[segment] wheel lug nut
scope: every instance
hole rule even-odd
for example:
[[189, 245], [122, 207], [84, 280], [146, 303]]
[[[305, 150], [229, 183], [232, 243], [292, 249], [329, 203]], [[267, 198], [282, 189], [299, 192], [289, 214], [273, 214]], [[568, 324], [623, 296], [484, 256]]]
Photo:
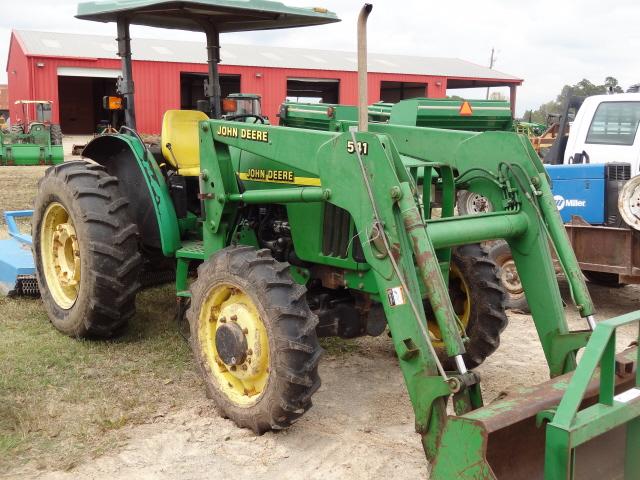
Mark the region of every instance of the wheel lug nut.
[[242, 365], [242, 370], [245, 371], [248, 369], [248, 366], [245, 364]]
[[226, 323], [226, 318], [223, 316], [224, 317], [220, 317], [219, 320], [220, 323]]
[[252, 355], [253, 353], [252, 349], [248, 349], [247, 351], [247, 355]]
[[235, 315], [233, 315], [230, 317], [231, 321], [235, 321], [233, 322], [237, 321], [237, 317], [238, 319], [237, 315], [233, 314]]
[[248, 335], [249, 332], [247, 328], [245, 328], [242, 330], [244, 335]]
[[231, 366], [230, 369], [232, 371], [236, 371], [237, 369], [237, 367], [235, 366]]

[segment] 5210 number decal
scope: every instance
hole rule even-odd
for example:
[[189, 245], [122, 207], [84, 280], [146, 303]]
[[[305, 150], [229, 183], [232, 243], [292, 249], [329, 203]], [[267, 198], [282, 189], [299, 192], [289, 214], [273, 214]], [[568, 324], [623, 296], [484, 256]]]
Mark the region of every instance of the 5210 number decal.
[[348, 141], [347, 144], [347, 151], [350, 155], [356, 152], [356, 148], [361, 155], [368, 155], [369, 148], [369, 144], [366, 142], [360, 142]]

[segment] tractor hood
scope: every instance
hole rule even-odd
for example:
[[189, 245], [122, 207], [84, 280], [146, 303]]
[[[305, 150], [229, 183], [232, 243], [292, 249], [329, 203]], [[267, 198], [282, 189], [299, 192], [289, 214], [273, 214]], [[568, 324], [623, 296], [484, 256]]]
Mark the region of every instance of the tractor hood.
[[77, 18], [102, 22], [116, 22], [118, 18], [127, 17], [132, 24], [163, 28], [197, 31], [203, 31], [205, 27], [214, 26], [219, 33], [276, 29], [327, 24], [341, 21], [335, 14], [323, 8], [303, 8], [286, 6], [280, 2], [263, 0], [210, 0], [188, 1], [150, 0], [116, 0], [98, 1], [79, 3]]

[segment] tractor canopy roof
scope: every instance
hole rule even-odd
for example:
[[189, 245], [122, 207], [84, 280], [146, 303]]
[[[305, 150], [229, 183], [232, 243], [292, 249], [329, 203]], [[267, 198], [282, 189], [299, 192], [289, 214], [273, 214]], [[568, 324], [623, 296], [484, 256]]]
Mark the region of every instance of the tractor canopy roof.
[[220, 33], [231, 32], [275, 29], [326, 24], [340, 21], [336, 14], [323, 8], [311, 8], [289, 7], [280, 2], [264, 0], [202, 0], [194, 1], [148, 0], [95, 0], [97, 1], [79, 3], [77, 18], [81, 19], [104, 22], [115, 22], [120, 18], [127, 18], [131, 24], [196, 31], [203, 31], [206, 26], [214, 26]]

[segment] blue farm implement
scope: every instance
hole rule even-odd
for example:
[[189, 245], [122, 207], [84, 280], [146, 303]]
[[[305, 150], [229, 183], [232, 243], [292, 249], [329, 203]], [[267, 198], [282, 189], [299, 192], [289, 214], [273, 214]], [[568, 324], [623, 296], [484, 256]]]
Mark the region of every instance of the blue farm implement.
[[32, 216], [33, 211], [29, 210], [9, 211], [3, 213], [7, 226], [9, 238], [0, 240], [0, 295], [38, 295], [39, 291], [35, 274], [35, 268], [31, 248], [32, 242], [30, 236], [20, 232], [16, 219]]

